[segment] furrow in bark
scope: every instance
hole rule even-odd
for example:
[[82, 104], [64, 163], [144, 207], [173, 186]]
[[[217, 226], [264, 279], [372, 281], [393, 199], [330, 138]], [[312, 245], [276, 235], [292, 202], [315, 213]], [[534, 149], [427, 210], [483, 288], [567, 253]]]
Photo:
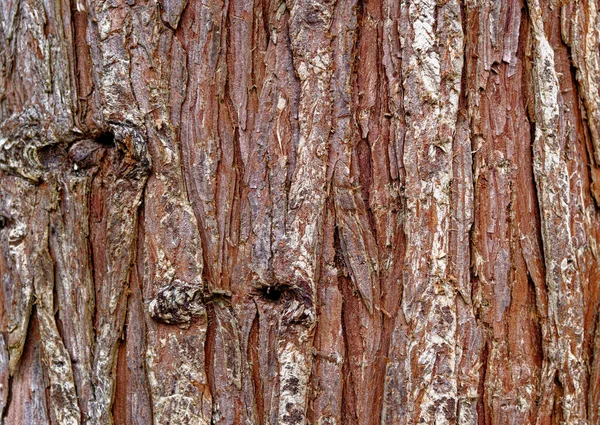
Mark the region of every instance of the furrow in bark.
[[334, 221], [333, 208], [329, 207], [324, 227], [323, 256], [318, 292], [319, 303], [317, 312], [319, 320], [315, 333], [315, 348], [316, 352], [311, 379], [314, 396], [309, 409], [309, 422], [321, 425], [342, 425], [343, 392], [344, 378], [342, 369], [345, 355], [345, 348], [343, 339], [342, 318], [343, 298], [338, 286], [338, 275], [341, 271], [335, 266]]
[[[354, 42], [356, 35], [356, 3], [352, 2], [348, 4], [339, 4], [332, 29], [337, 35], [334, 46], [334, 55], [335, 75], [332, 81], [332, 90], [336, 94], [333, 110], [334, 117], [331, 140], [332, 154], [330, 159], [333, 185], [333, 195], [335, 204], [337, 225], [343, 254], [353, 283], [358, 291], [368, 311], [372, 315], [377, 296], [378, 281], [377, 246], [371, 231], [357, 173], [358, 167], [353, 158], [357, 129], [350, 112], [353, 93], [351, 83], [352, 72], [350, 59], [354, 51]], [[377, 41], [377, 28], [365, 28], [365, 32], [372, 32]], [[362, 65], [365, 67], [377, 65], [373, 60]], [[370, 76], [377, 72], [368, 72]], [[375, 87], [367, 87], [373, 91]]]
[[[473, 281], [472, 290], [472, 307], [479, 320], [485, 340], [485, 382], [481, 401], [486, 413], [484, 418], [492, 424], [517, 423], [531, 423], [535, 418], [539, 369], [535, 342], [539, 331], [532, 315], [533, 307], [529, 294], [530, 288], [520, 242], [522, 235], [528, 233], [532, 215], [522, 214], [535, 195], [533, 182], [525, 177], [532, 167], [529, 152], [530, 130], [523, 106], [525, 102], [522, 91], [523, 67], [522, 57], [516, 55], [519, 47], [523, 45], [519, 16], [510, 11], [521, 6], [519, 1], [503, 4], [497, 11], [495, 5], [488, 2], [478, 3], [467, 9], [469, 28], [483, 27], [494, 28], [498, 32], [490, 45], [479, 31], [468, 32], [469, 39], [479, 38], [479, 43], [472, 44], [468, 53], [467, 108], [471, 120], [476, 209], [471, 240]], [[470, 78], [475, 72], [479, 73], [477, 78]], [[531, 237], [536, 243], [535, 229]], [[511, 31], [498, 31], [500, 27]], [[524, 362], [529, 366], [520, 368]]]
[[[251, 107], [249, 100], [252, 85], [253, 70], [253, 53], [251, 47], [253, 43], [253, 31], [257, 31], [254, 26], [259, 26], [262, 22], [254, 22], [254, 13], [258, 5], [253, 1], [232, 0], [230, 4], [231, 10], [229, 17], [229, 46], [228, 55], [230, 56], [228, 65], [229, 83], [229, 93], [237, 115], [237, 125], [242, 133], [247, 136], [245, 131], [248, 127], [248, 114], [252, 115]], [[247, 137], [240, 137], [240, 149], [244, 163], [248, 156], [249, 142]], [[253, 124], [251, 115], [249, 124]]]
[[[403, 227], [405, 208], [402, 192], [405, 184], [405, 170], [403, 160], [404, 143], [406, 128], [404, 105], [403, 100], [404, 96], [401, 45], [403, 31], [399, 23], [401, 12], [406, 13], [400, 2], [383, 0], [382, 17], [381, 65], [385, 74], [384, 82], [388, 89], [379, 91], [383, 104], [379, 113], [384, 124], [379, 135], [370, 135], [372, 148], [372, 184], [370, 194], [370, 207], [374, 218], [379, 256], [383, 321], [383, 327], [381, 339], [381, 354], [387, 353], [387, 357], [379, 356], [383, 360], [378, 368], [383, 374], [377, 384], [383, 392], [383, 404], [379, 407], [380, 413], [377, 423], [393, 423], [394, 417], [402, 423], [405, 412], [397, 406], [406, 406], [405, 401], [406, 391], [401, 386], [404, 381], [395, 378], [404, 374], [397, 362], [389, 360], [404, 357], [403, 351], [406, 343], [403, 339], [406, 335], [406, 320], [400, 307], [403, 288], [401, 276], [404, 263], [406, 242]], [[378, 143], [378, 138], [388, 138], [388, 144]]]
[[403, 359], [407, 359], [406, 349], [408, 342], [408, 328], [407, 324], [400, 322], [403, 317], [400, 312], [396, 319], [391, 339], [386, 366], [384, 384], [384, 396], [381, 417], [381, 425], [404, 424], [408, 423], [408, 417], [410, 413], [408, 401], [409, 396], [406, 385], [406, 377], [409, 372], [408, 366], [409, 362]]
[[242, 352], [242, 364], [243, 368], [242, 379], [242, 390], [246, 412], [246, 417], [250, 419], [249, 424], [260, 422], [262, 416], [260, 412], [263, 406], [262, 399], [262, 383], [260, 377], [256, 375], [259, 370], [257, 331], [256, 323], [258, 323], [255, 303], [250, 300], [246, 300], [245, 304], [239, 303], [234, 303], [236, 319], [238, 319], [241, 337], [240, 348]]
[[[139, 242], [137, 252], [137, 260], [132, 273], [130, 298], [128, 304], [126, 327], [126, 346], [120, 349], [125, 350], [126, 364], [122, 374], [117, 373], [117, 383], [120, 379], [126, 383], [125, 394], [115, 392], [115, 406], [120, 399], [120, 404], [125, 411], [113, 413], [115, 417], [115, 423], [124, 423], [134, 425], [146, 425], [154, 423], [149, 381], [146, 362], [147, 340], [147, 329], [143, 295], [141, 285], [142, 270], [144, 246]], [[138, 231], [138, 240], [143, 241], [143, 235], [140, 224]], [[122, 415], [117, 419], [118, 414]]]
[[216, 388], [213, 392], [213, 423], [222, 425], [245, 424], [249, 425], [257, 422], [252, 405], [247, 406], [243, 391], [244, 370], [247, 366], [243, 359], [242, 354], [241, 332], [236, 317], [233, 313], [228, 297], [221, 297], [217, 296], [213, 302], [215, 322], [215, 338], [212, 353], [212, 362], [213, 384]]
[[484, 340], [481, 328], [477, 322], [471, 296], [472, 288], [470, 269], [470, 231], [473, 224], [474, 209], [473, 204], [474, 191], [471, 144], [468, 118], [465, 113], [460, 113], [453, 143], [453, 156], [452, 209], [452, 218], [450, 232], [450, 250], [449, 279], [454, 280], [459, 295], [456, 299], [457, 309], [457, 339], [456, 348], [457, 392], [457, 425], [476, 425], [480, 423], [477, 407], [480, 400], [479, 389], [482, 373], [481, 366], [482, 362], [481, 358]]
[[595, 335], [593, 344], [590, 379], [591, 383], [591, 386], [588, 403], [589, 407], [589, 420], [591, 424], [599, 423], [600, 417], [600, 314], [598, 314], [595, 326]]
[[[378, 416], [377, 391], [363, 391], [373, 385], [378, 374], [382, 315], [380, 305], [378, 250], [367, 208], [369, 198], [366, 194], [371, 191], [371, 148], [376, 156], [374, 160], [378, 165], [385, 159], [384, 145], [376, 141], [381, 137], [378, 124], [379, 98], [378, 84], [379, 80], [378, 49], [374, 49], [380, 39], [378, 20], [379, 6], [376, 2], [366, 2], [361, 14], [360, 27], [357, 12], [359, 8], [355, 2], [340, 2], [336, 6], [331, 32], [337, 34], [332, 44], [334, 72], [331, 84], [334, 97], [329, 171], [332, 182], [332, 194], [339, 248], [336, 254], [345, 266], [339, 273], [347, 273], [348, 279], [340, 280], [340, 287], [350, 283], [348, 288], [341, 288], [344, 299], [346, 337], [348, 366], [345, 382], [345, 423], [373, 423]], [[352, 105], [359, 99], [358, 117], [352, 111]], [[361, 140], [356, 118], [368, 140]], [[353, 68], [352, 57], [361, 57], [360, 63]]]

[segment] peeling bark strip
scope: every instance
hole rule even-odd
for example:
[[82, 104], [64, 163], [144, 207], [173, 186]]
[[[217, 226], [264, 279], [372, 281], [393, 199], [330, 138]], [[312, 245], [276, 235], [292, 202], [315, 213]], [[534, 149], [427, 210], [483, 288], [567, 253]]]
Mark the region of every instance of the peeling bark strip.
[[5, 410], [7, 406], [8, 401], [9, 389], [9, 361], [7, 348], [3, 336], [0, 340], [0, 417], [4, 417]]
[[600, 417], [600, 65], [598, 4], [594, 1], [493, 0], [361, 0], [1, 0], [0, 13], [0, 424], [372, 425], [445, 424], [476, 425], [596, 425]]

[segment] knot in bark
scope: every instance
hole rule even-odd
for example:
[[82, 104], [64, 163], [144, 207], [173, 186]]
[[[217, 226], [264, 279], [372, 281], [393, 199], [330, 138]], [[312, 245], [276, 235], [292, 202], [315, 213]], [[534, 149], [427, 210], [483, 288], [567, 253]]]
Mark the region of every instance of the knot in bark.
[[155, 296], [148, 305], [149, 312], [152, 318], [160, 322], [171, 324], [185, 324], [191, 322], [193, 317], [204, 315], [207, 312], [202, 300], [202, 287], [175, 278], [171, 283], [159, 289]]

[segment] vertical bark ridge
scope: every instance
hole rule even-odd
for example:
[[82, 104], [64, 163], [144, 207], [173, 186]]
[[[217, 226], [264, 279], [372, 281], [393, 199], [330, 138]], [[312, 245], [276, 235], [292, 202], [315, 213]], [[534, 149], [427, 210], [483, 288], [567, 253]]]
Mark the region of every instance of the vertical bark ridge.
[[546, 269], [546, 284], [548, 292], [548, 325], [542, 374], [542, 390], [545, 397], [538, 423], [548, 414], [555, 400], [551, 395], [557, 378], [562, 391], [560, 403], [561, 418], [567, 424], [576, 424], [587, 421], [586, 404], [584, 395], [587, 391], [587, 379], [583, 364], [583, 317], [575, 312], [583, 308], [581, 275], [577, 266], [576, 249], [573, 243], [573, 226], [571, 206], [572, 198], [568, 166], [565, 154], [565, 139], [560, 127], [560, 87], [555, 65], [555, 53], [546, 36], [542, 12], [538, 0], [528, 2], [532, 31], [533, 57], [532, 80], [534, 88], [535, 127], [534, 154], [534, 168], [541, 214], [541, 228]]
[[[153, 414], [146, 360], [148, 341], [147, 331], [148, 327], [145, 321], [142, 281], [143, 275], [141, 261], [137, 261], [132, 273], [130, 288], [131, 292], [125, 327], [126, 327], [125, 344], [120, 348], [125, 359], [124, 364], [125, 373], [120, 375], [117, 371], [117, 380], [121, 379], [122, 386], [124, 386], [124, 393], [115, 391], [115, 407], [124, 409], [126, 411], [113, 411], [116, 424], [123, 423], [135, 425], [141, 425], [153, 422]], [[144, 244], [138, 242], [136, 259], [144, 258], [143, 252]], [[143, 241], [142, 224], [139, 224], [137, 241]], [[139, 219], [143, 223], [143, 210]]]
[[328, 192], [327, 168], [333, 101], [330, 91], [331, 81], [332, 48], [329, 34], [335, 6], [335, 1], [320, 3], [302, 0], [286, 2], [289, 12], [289, 33], [294, 69], [299, 79], [300, 89], [298, 108], [299, 139], [296, 148], [296, 161], [290, 184], [284, 236], [275, 250], [274, 269], [275, 281], [289, 287], [280, 315], [276, 347], [279, 366], [279, 392], [277, 424], [305, 424], [308, 405], [308, 389], [313, 359], [312, 347], [316, 318], [317, 288], [322, 240], [321, 227], [324, 221], [325, 204]]
[[[95, 293], [89, 246], [90, 219], [89, 202], [92, 180], [98, 167], [94, 167], [81, 174], [76, 171], [71, 171], [65, 176], [57, 175], [55, 193], [63, 193], [61, 199], [55, 201], [56, 205], [50, 213], [50, 223], [51, 229], [49, 237], [50, 250], [54, 263], [56, 286], [56, 301], [61, 334], [73, 365], [73, 371], [82, 417], [86, 418], [89, 413], [89, 402], [92, 392], [91, 372], [92, 368], [94, 336], [93, 321], [95, 306]], [[92, 155], [101, 154], [103, 150], [90, 141], [84, 141], [75, 147], [74, 152], [79, 149], [85, 156], [91, 149]]]
[[182, 114], [198, 117], [193, 120], [183, 120], [181, 127], [182, 158], [184, 162], [185, 180], [189, 198], [195, 213], [203, 243], [206, 283], [209, 289], [217, 288], [228, 289], [223, 261], [230, 244], [229, 224], [236, 176], [233, 169], [234, 153], [234, 135], [231, 114], [226, 105], [227, 53], [227, 16], [229, 12], [229, 1], [211, 3], [206, 7], [200, 2], [195, 2], [189, 6], [188, 13], [183, 16], [180, 39], [187, 54], [187, 70], [189, 79], [197, 83], [187, 88], [185, 100], [182, 106]]
[[[400, 2], [384, 1], [382, 11], [382, 48], [381, 60], [385, 75], [386, 92], [382, 91], [380, 95], [387, 98], [387, 104], [383, 103], [380, 112], [383, 116], [382, 137], [388, 136], [387, 155], [373, 155], [373, 187], [370, 193], [370, 206], [374, 217], [379, 253], [383, 322], [381, 353], [388, 353], [383, 359], [380, 367], [384, 372], [384, 376], [378, 380], [383, 392], [381, 411], [379, 415], [382, 423], [389, 423], [394, 416], [404, 414], [398, 405], [403, 405], [406, 392], [401, 388], [402, 380], [397, 378], [404, 374], [401, 363], [392, 361], [405, 355], [402, 351], [406, 345], [406, 318], [401, 307], [403, 289], [402, 272], [404, 264], [406, 244], [406, 236], [403, 228], [406, 209], [406, 199], [403, 195], [406, 179], [403, 155], [406, 127], [401, 46], [403, 41], [400, 19], [404, 10]], [[375, 139], [375, 146], [384, 146]], [[390, 395], [390, 391], [395, 391], [394, 396]]]
[[589, 128], [591, 138], [594, 149], [594, 157], [596, 165], [600, 165], [600, 107], [600, 101], [598, 77], [600, 70], [598, 46], [598, 17], [597, 4], [592, 1], [577, 1], [561, 6], [561, 33], [563, 41], [570, 47], [571, 58], [573, 65], [577, 70], [575, 76], [580, 88], [579, 92], [586, 112], [586, 122]]
[[[454, 155], [453, 159], [452, 204], [452, 218], [450, 228], [450, 249], [449, 278], [455, 282], [457, 293], [456, 299], [457, 317], [456, 355], [457, 391], [456, 422], [461, 425], [478, 424], [480, 420], [478, 409], [478, 395], [482, 372], [483, 335], [473, 303], [470, 267], [470, 232], [473, 225], [474, 207], [473, 161], [471, 150], [471, 136], [468, 119], [465, 113], [459, 113], [453, 147]], [[467, 100], [463, 96], [461, 105]]]
[[148, 169], [150, 165], [145, 141], [136, 130], [128, 127], [114, 126], [117, 148], [112, 151], [109, 165], [101, 172], [103, 177], [97, 184], [108, 185], [102, 190], [104, 197], [99, 200], [103, 213], [91, 229], [92, 249], [93, 253], [96, 291], [96, 313], [94, 321], [96, 331], [92, 375], [94, 390], [94, 397], [90, 407], [90, 422], [112, 424], [111, 409], [114, 398], [116, 359], [127, 308], [127, 294], [132, 264], [135, 259], [135, 247], [137, 218]]
[[589, 415], [590, 423], [596, 423], [600, 418], [600, 384], [599, 386], [600, 378], [600, 331], [599, 333], [600, 325], [600, 319], [597, 319], [595, 327], [595, 333], [593, 347], [593, 356], [590, 380], [591, 380], [591, 386], [588, 401], [589, 409]]
[[4, 223], [2, 235], [3, 265], [3, 291], [4, 309], [6, 317], [5, 321], [6, 343], [9, 359], [9, 374], [13, 376], [18, 367], [24, 347], [33, 303], [33, 275], [28, 263], [28, 258], [33, 249], [31, 241], [25, 239], [26, 234], [34, 229], [32, 205], [25, 202], [25, 199], [32, 199], [35, 195], [35, 188], [29, 183], [16, 177], [6, 177], [2, 180], [7, 183], [2, 187], [2, 215]]
[[3, 336], [0, 340], [0, 423], [3, 423], [3, 419], [5, 415], [7, 404], [8, 406], [8, 399], [10, 386], [9, 375], [9, 359], [7, 347]]
[[36, 210], [34, 218], [39, 228], [36, 232], [35, 248], [30, 257], [31, 265], [33, 272], [33, 284], [36, 301], [36, 313], [39, 323], [39, 328], [42, 351], [42, 360], [48, 377], [49, 391], [48, 401], [53, 422], [68, 425], [78, 425], [81, 421], [81, 413], [78, 403], [70, 356], [58, 331], [54, 315], [54, 269], [55, 265], [50, 255], [48, 243], [49, 235], [49, 212], [53, 207], [52, 193], [46, 185], [38, 190], [34, 206]]
[[[401, 21], [405, 23], [402, 66], [406, 120], [403, 161], [406, 171], [406, 213], [404, 225], [406, 236], [406, 254], [403, 275], [404, 290], [402, 304], [407, 327], [406, 333], [398, 334], [399, 339], [391, 344], [406, 344], [396, 359], [392, 357], [392, 367], [405, 373], [398, 373], [396, 379], [403, 380], [404, 394], [395, 396], [393, 387], [389, 387], [386, 396], [396, 399], [398, 404], [390, 406], [394, 416], [387, 416], [388, 423], [418, 423], [421, 419], [433, 423], [451, 423], [455, 421], [457, 397], [456, 354], [456, 305], [454, 284], [448, 278], [448, 254], [450, 215], [450, 196], [452, 173], [452, 141], [456, 123], [463, 63], [462, 40], [463, 34], [459, 4], [450, 2], [439, 5], [428, 1], [402, 4]], [[449, 39], [459, 39], [458, 47]], [[399, 329], [402, 324], [398, 318], [395, 326]], [[439, 39], [440, 49], [435, 48]], [[406, 363], [400, 367], [396, 362]], [[431, 231], [423, 232], [424, 227]]]

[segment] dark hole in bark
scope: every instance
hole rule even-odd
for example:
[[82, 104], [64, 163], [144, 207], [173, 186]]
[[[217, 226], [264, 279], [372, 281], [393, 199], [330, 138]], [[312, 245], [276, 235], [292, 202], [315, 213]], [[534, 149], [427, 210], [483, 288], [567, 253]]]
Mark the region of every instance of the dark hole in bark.
[[3, 229], [6, 225], [7, 221], [6, 217], [5, 217], [1, 215], [0, 216], [0, 229]]
[[96, 137], [95, 141], [100, 144], [107, 147], [114, 147], [115, 145], [115, 138], [114, 133], [110, 132], [111, 131], [107, 131], [102, 133]]
[[259, 289], [260, 293], [263, 298], [272, 302], [276, 302], [280, 300], [282, 293], [282, 289], [274, 286], [266, 286]]

